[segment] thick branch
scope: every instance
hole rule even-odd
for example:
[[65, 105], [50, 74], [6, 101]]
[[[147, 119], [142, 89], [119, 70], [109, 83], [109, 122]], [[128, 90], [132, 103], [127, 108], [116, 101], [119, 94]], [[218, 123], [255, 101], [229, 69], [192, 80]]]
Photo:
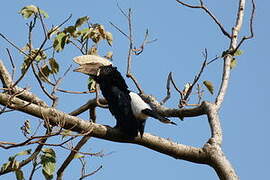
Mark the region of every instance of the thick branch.
[[223, 101], [228, 87], [230, 75], [230, 65], [233, 58], [232, 56], [228, 54], [224, 57], [223, 72], [221, 84], [217, 97], [215, 103], [217, 107], [217, 109], [219, 109]]
[[[232, 60], [232, 55], [228, 54], [224, 56], [224, 62], [222, 79], [221, 84], [218, 95], [215, 102], [217, 106], [217, 109], [219, 109], [224, 99], [228, 85], [230, 74], [230, 64]], [[233, 52], [236, 48], [237, 47], [238, 35], [243, 23], [244, 12], [245, 6], [245, 0], [239, 0], [239, 6], [238, 8], [236, 21], [235, 25], [232, 29], [232, 36], [229, 48], [229, 52], [231, 51]]]
[[48, 106], [44, 101], [39, 98], [34, 94], [30, 92], [16, 86], [15, 87], [11, 87], [13, 86], [13, 82], [11, 77], [8, 71], [4, 65], [2, 61], [1, 59], [0, 62], [0, 78], [2, 82], [4, 88], [10, 88], [11, 92], [13, 93], [24, 92], [18, 96], [20, 98], [29, 102], [31, 102], [35, 104], [40, 105], [43, 107], [48, 107]]
[[193, 162], [205, 164], [207, 163], [206, 159], [206, 155], [202, 149], [175, 143], [163, 138], [159, 137], [146, 133], [144, 134], [143, 138], [138, 137], [138, 136], [133, 139], [129, 139], [122, 133], [117, 129], [106, 126], [85, 121], [77, 117], [71, 116], [53, 108], [47, 108], [27, 103], [27, 102], [3, 93], [0, 93], [0, 103], [4, 105], [8, 105], [9, 108], [15, 109], [32, 115], [39, 118], [48, 120], [52, 124], [60, 126], [65, 129], [69, 129], [76, 132], [80, 133], [84, 133], [89, 132], [89, 136], [91, 136], [99, 138], [117, 142], [129, 143], [138, 144], [146, 147], [161, 153], [168, 155], [177, 159], [181, 159]]
[[238, 180], [239, 178], [236, 174], [235, 170], [234, 169], [228, 159], [227, 159], [220, 146], [216, 144], [211, 144], [207, 143], [203, 148], [205, 152], [209, 155], [210, 166], [214, 168], [220, 180]]

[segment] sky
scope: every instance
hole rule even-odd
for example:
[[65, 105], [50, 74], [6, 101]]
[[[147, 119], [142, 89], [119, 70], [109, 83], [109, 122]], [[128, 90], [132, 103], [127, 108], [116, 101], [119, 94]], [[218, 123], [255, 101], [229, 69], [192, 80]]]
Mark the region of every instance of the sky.
[[[122, 74], [125, 74], [127, 61], [128, 43], [127, 39], [108, 22], [112, 22], [127, 32], [127, 23], [117, 6], [117, 2], [124, 11], [132, 7], [133, 26], [135, 45], [139, 47], [144, 37], [144, 32], [149, 29], [149, 39], [158, 39], [154, 42], [147, 45], [141, 55], [133, 58], [132, 71], [139, 81], [146, 93], [154, 95], [159, 101], [166, 95], [166, 79], [169, 72], [171, 72], [178, 87], [183, 88], [186, 82], [191, 82], [198, 71], [203, 60], [202, 53], [206, 47], [210, 59], [222, 53], [229, 45], [228, 39], [224, 36], [210, 17], [200, 10], [182, 7], [173, 0], [165, 1], [120, 0], [116, 1], [88, 1], [84, 0], [70, 1], [10, 0], [1, 3], [0, 17], [1, 25], [0, 32], [20, 47], [24, 46], [27, 41], [27, 22], [17, 13], [22, 7], [33, 4], [44, 10], [49, 14], [49, 18], [44, 21], [49, 25], [58, 25], [72, 13], [72, 19], [66, 25], [72, 25], [78, 17], [89, 16], [92, 22], [103, 24], [105, 28], [113, 34], [114, 39], [112, 48], [103, 43], [99, 54], [103, 55], [108, 51], [114, 51], [113, 62]], [[269, 155], [270, 145], [268, 140], [270, 123], [268, 115], [270, 95], [266, 92], [270, 89], [268, 69], [270, 65], [268, 58], [269, 43], [269, 36], [265, 35], [269, 32], [269, 1], [257, 1], [256, 15], [254, 21], [254, 28], [255, 38], [244, 43], [241, 49], [244, 53], [237, 58], [237, 65], [232, 71], [228, 90], [220, 112], [220, 117], [223, 130], [223, 151], [234, 167], [241, 179], [269, 179]], [[102, 151], [105, 155], [104, 157], [88, 157], [88, 173], [102, 165], [103, 169], [87, 179], [97, 179], [101, 180], [114, 179], [127, 179], [131, 180], [144, 179], [214, 179], [218, 179], [213, 169], [208, 166], [175, 159], [138, 145], [118, 143], [92, 138], [81, 151], [96, 152]], [[177, 123], [176, 127], [162, 124], [150, 118], [147, 122], [145, 132], [171, 139], [176, 142], [197, 147], [201, 147], [208, 139], [210, 135], [209, 125], [205, 116], [193, 118], [185, 118], [184, 122], [176, 118], [170, 118]], [[20, 142], [24, 140], [20, 128], [26, 119], [30, 120], [33, 128], [40, 120], [19, 112], [13, 112], [0, 115], [0, 141]], [[213, 2], [206, 0], [206, 4], [229, 32], [234, 24], [237, 4], [235, 0]], [[214, 83], [215, 92], [213, 97], [209, 92], [205, 92], [204, 100], [213, 101], [217, 91], [221, 77], [222, 59], [208, 66], [203, 73], [201, 80], [208, 80]], [[63, 94], [59, 92], [60, 102], [57, 108], [65, 112], [70, 112], [86, 102], [92, 95]], [[69, 72], [60, 88], [77, 91], [85, 91], [87, 87], [87, 77], [78, 73]], [[11, 71], [11, 67], [6, 51], [6, 47], [10, 49], [18, 71], [23, 59], [19, 53], [2, 39], [0, 39], [0, 57]], [[55, 55], [61, 65], [60, 73], [63, 73], [70, 64], [75, 68], [72, 58], [81, 54], [76, 48], [67, 48], [63, 53]], [[78, 160], [74, 160], [64, 175], [64, 179], [78, 179], [80, 175], [80, 164]], [[44, 96], [30, 73], [18, 86], [23, 87], [30, 87], [33, 92], [43, 98]], [[115, 121], [108, 110], [98, 109], [97, 118], [98, 123], [114, 126]], [[0, 148], [0, 164], [6, 162], [9, 157], [20, 151], [33, 147], [29, 146], [16, 149], [5, 150]], [[240, 36], [248, 35], [248, 18], [250, 14], [251, 1], [248, 0], [244, 23]], [[68, 151], [56, 148], [57, 158], [57, 166], [59, 167]], [[172, 97], [165, 105], [169, 107], [177, 107], [179, 95], [174, 91]], [[34, 43], [38, 47], [42, 38], [42, 30], [33, 32], [34, 38]], [[15, 179], [14, 174], [0, 175], [0, 179]], [[135, 86], [130, 79], [125, 79], [131, 90], [136, 91]], [[79, 116], [87, 121], [87, 112]], [[40, 179], [41, 172], [35, 174], [34, 179]], [[23, 170], [28, 171], [32, 166], [26, 166]], [[26, 180], [30, 173], [25, 171]], [[56, 138], [49, 142], [58, 142]], [[20, 75], [19, 71], [16, 76]], [[48, 98], [44, 99], [49, 102]]]

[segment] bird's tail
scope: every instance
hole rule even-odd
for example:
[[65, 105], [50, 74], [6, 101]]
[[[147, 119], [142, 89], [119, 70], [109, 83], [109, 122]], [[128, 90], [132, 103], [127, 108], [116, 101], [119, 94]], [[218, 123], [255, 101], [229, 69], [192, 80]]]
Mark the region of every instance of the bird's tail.
[[177, 124], [167, 118], [160, 115], [156, 112], [150, 109], [145, 109], [141, 111], [143, 112], [141, 113], [145, 113], [144, 114], [157, 119], [163, 123], [171, 124], [176, 125], [177, 125]]

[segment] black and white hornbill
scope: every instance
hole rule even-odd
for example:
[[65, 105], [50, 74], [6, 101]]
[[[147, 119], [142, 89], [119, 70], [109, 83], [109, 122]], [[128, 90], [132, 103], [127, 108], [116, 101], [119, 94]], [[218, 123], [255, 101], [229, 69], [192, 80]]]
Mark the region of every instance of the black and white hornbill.
[[129, 90], [127, 85], [125, 81], [116, 67], [113, 67], [111, 62], [106, 59], [93, 55], [85, 55], [74, 58], [74, 61], [81, 65], [76, 69], [74, 71], [83, 73], [91, 76], [99, 85], [103, 95], [107, 101], [109, 109], [112, 114], [116, 119], [116, 127], [126, 134], [131, 137], [137, 136], [139, 132], [142, 138], [144, 131], [145, 123], [146, 119], [150, 116], [159, 120], [164, 123], [176, 124], [175, 123], [153, 111], [151, 107], [136, 93]]

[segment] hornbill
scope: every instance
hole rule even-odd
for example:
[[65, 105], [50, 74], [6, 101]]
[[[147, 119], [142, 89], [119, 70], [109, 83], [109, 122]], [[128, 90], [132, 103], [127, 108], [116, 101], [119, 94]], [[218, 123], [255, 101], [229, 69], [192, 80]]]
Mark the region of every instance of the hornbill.
[[111, 62], [101, 57], [93, 55], [82, 55], [84, 56], [75, 57], [74, 60], [77, 63], [81, 65], [76, 69], [74, 71], [83, 73], [89, 75], [99, 84], [101, 92], [107, 101], [109, 110], [116, 119], [116, 128], [118, 128], [123, 132], [130, 137], [136, 137], [139, 131], [141, 137], [143, 136], [145, 124], [146, 119], [150, 116], [159, 120], [164, 123], [168, 123], [176, 125], [175, 123], [164, 117], [160, 115], [151, 108], [138, 94], [133, 92], [129, 90], [127, 85], [125, 81], [120, 73], [115, 66], [114, 68]]

